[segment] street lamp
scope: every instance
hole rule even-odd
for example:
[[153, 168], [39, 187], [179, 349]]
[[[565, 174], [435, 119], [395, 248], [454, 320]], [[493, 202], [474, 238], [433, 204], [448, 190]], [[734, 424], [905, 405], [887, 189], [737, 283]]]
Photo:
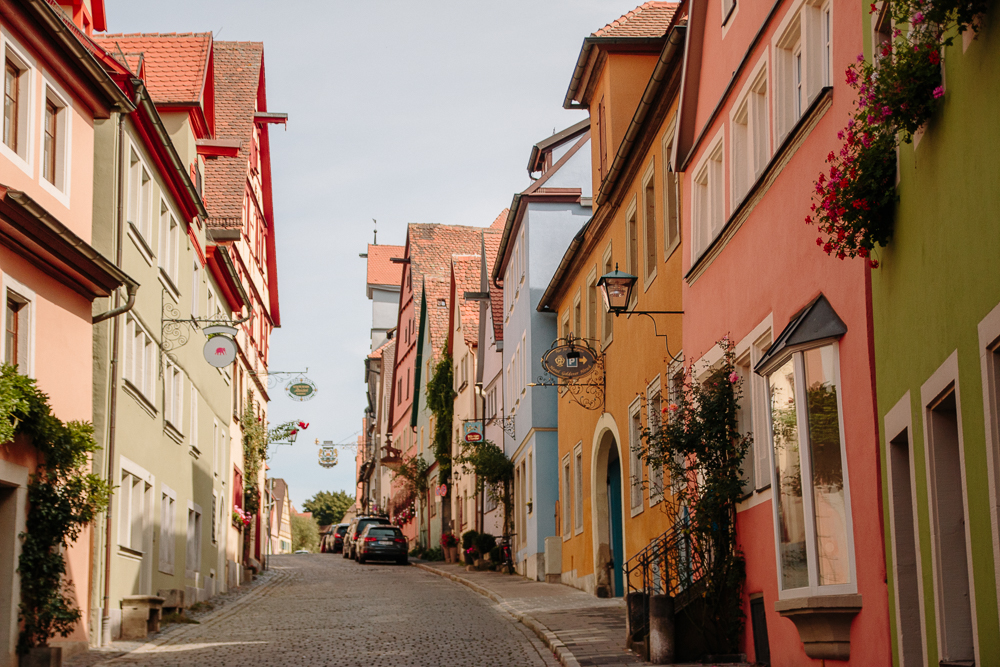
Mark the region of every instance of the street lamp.
[[616, 262], [615, 271], [602, 275], [597, 284], [602, 290], [605, 305], [608, 311], [618, 315], [626, 311], [631, 298], [632, 291], [637, 280], [636, 276], [619, 270]]

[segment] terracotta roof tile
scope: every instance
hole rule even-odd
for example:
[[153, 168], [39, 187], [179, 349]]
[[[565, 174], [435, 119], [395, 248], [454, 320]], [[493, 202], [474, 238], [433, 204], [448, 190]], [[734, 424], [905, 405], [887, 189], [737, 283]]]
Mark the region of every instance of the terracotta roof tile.
[[509, 208], [505, 208], [497, 217], [488, 229], [502, 231], [505, 227], [507, 218], [509, 214]]
[[236, 157], [219, 156], [206, 160], [205, 203], [210, 216], [209, 227], [238, 227], [242, 225], [243, 203], [248, 173], [248, 163], [263, 62], [263, 44], [259, 42], [228, 42], [218, 41], [214, 43], [215, 129], [215, 139], [239, 139], [243, 142]]
[[136, 73], [140, 53], [142, 55], [148, 91], [156, 104], [200, 102], [207, 73], [208, 56], [212, 46], [212, 33], [135, 33], [94, 35], [93, 41], [121, 62], [121, 53], [125, 54], [125, 60], [132, 72]]
[[389, 347], [394, 342], [392, 338], [384, 342], [381, 346], [369, 354], [368, 357], [370, 359], [379, 359], [383, 357], [383, 354]]
[[650, 1], [646, 2], [595, 32], [593, 37], [626, 38], [661, 37], [665, 34], [680, 3], [671, 2]]
[[452, 258], [452, 273], [455, 283], [454, 294], [459, 303], [459, 313], [463, 335], [466, 345], [470, 347], [478, 346], [479, 318], [480, 307], [478, 301], [464, 299], [464, 293], [468, 291], [476, 292], [480, 291], [481, 281], [481, 254], [454, 254]]
[[392, 263], [390, 259], [404, 257], [405, 247], [396, 245], [375, 245], [369, 244], [367, 252], [367, 285], [376, 285], [399, 286], [401, 282], [403, 264]]
[[[411, 281], [414, 293], [414, 312], [419, 314], [421, 303], [420, 285], [426, 276], [438, 276], [447, 286], [450, 282], [451, 260], [452, 255], [458, 253], [476, 253], [480, 251], [482, 228], [467, 226], [411, 223], [407, 228], [407, 248], [406, 255], [410, 260]], [[447, 323], [444, 332], [447, 333]]]
[[427, 313], [433, 359], [433, 364], [437, 363], [446, 345], [449, 331], [450, 297], [450, 278], [438, 275], [425, 276], [424, 283], [428, 307]]

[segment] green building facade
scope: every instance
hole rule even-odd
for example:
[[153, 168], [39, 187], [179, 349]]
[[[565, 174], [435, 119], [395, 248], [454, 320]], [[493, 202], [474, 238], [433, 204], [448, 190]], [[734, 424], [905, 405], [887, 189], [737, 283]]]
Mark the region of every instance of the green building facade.
[[[883, 510], [894, 663], [898, 665], [1000, 665], [998, 492], [1000, 457], [1000, 189], [1000, 12], [993, 2], [977, 34], [960, 35], [943, 52], [944, 92], [932, 120], [899, 150], [898, 203], [893, 239], [879, 254], [880, 266], [871, 271], [874, 345], [882, 470]], [[865, 1], [866, 34], [874, 36]], [[871, 56], [872, 40], [866, 41], [866, 55]]]

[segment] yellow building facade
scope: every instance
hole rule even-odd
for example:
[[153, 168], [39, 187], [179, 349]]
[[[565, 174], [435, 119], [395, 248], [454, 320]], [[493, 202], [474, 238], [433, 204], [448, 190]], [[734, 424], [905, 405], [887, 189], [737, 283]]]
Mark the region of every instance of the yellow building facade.
[[670, 30], [672, 11], [658, 17], [664, 24], [663, 37], [625, 41], [602, 30], [586, 40], [566, 101], [567, 108], [589, 108], [593, 130], [594, 216], [571, 243], [539, 304], [539, 310], [557, 313], [560, 338], [580, 338], [598, 354], [597, 370], [560, 390], [558, 432], [560, 466], [558, 531], [562, 537], [562, 581], [602, 597], [625, 594], [622, 564], [674, 525], [663, 496], [663, 471], [649, 470], [642, 463], [638, 448], [643, 429], [655, 429], [669, 401], [673, 378], [681, 374], [681, 314], [626, 314], [616, 317], [606, 309], [598, 280], [617, 268], [637, 277], [630, 310], [681, 311], [681, 278], [679, 178], [671, 171], [676, 104], [683, 47], [683, 27]]

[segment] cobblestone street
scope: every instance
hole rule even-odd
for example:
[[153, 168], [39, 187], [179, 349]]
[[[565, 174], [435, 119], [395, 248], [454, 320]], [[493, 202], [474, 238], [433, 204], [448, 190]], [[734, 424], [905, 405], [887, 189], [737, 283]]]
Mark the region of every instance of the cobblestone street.
[[97, 664], [106, 665], [198, 665], [283, 666], [298, 665], [379, 666], [504, 665], [533, 667], [559, 664], [534, 633], [500, 611], [494, 603], [458, 584], [420, 569], [380, 563], [359, 565], [336, 554], [273, 556], [271, 579], [241, 599], [201, 619], [201, 623], [174, 630], [128, 654]]

